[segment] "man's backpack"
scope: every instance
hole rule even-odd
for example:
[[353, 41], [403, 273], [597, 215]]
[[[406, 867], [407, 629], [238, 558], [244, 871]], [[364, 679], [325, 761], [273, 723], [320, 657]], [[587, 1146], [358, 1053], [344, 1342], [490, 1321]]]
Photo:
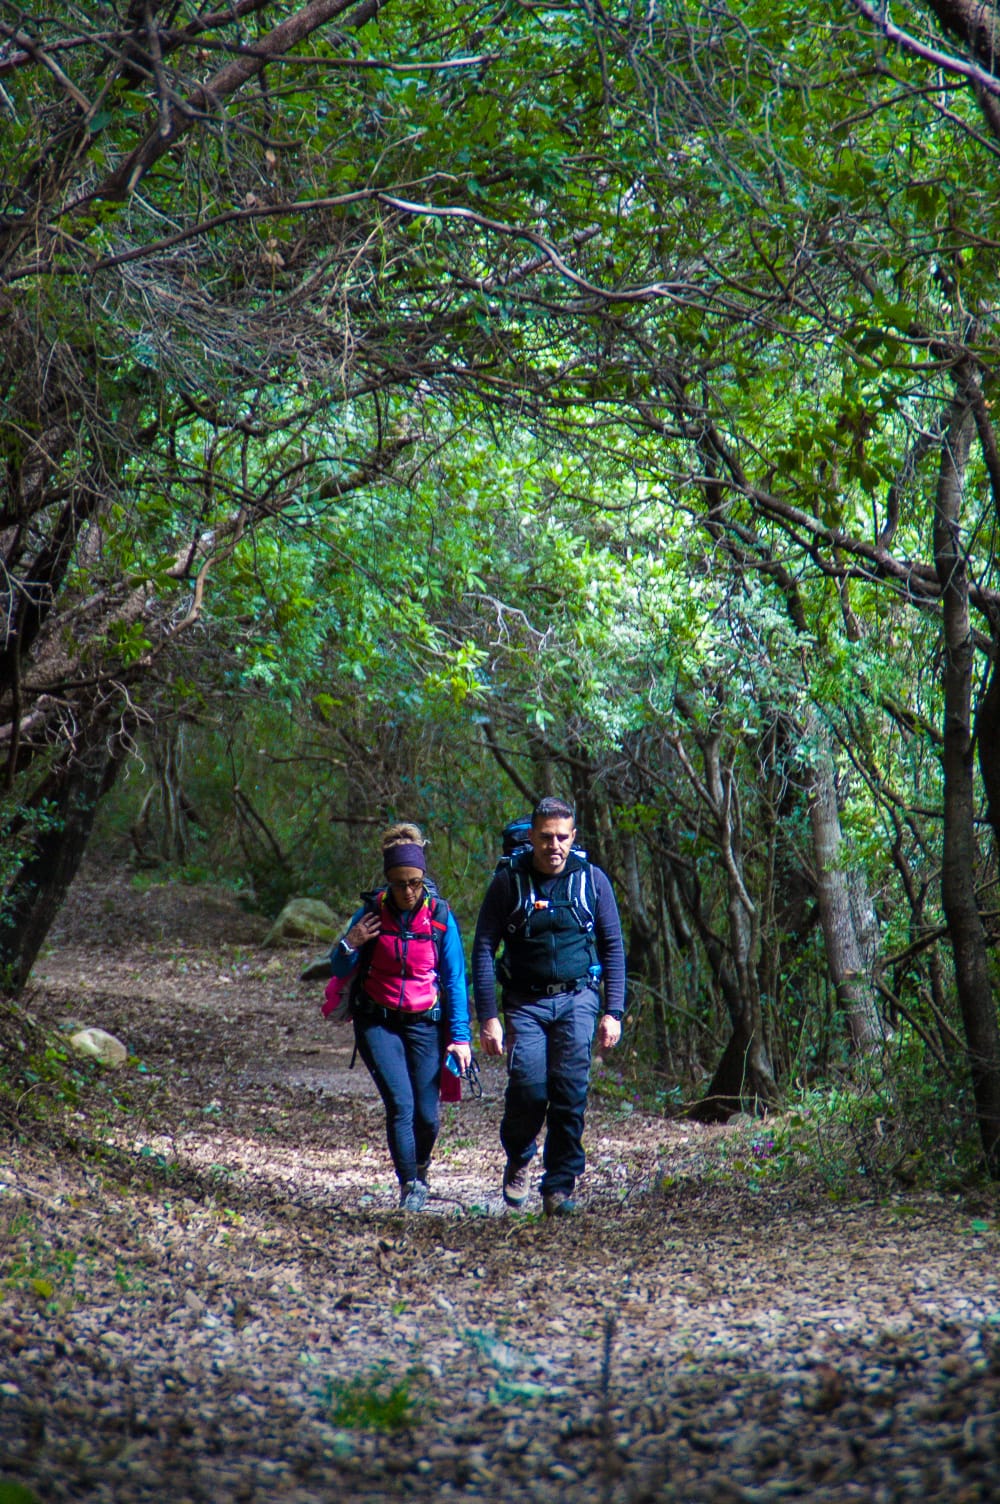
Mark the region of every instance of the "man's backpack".
[[502, 852], [497, 871], [503, 865], [508, 864], [511, 858], [529, 849], [532, 821], [530, 816], [522, 816], [510, 822], [502, 830]]
[[[510, 821], [502, 830], [502, 853], [496, 864], [495, 873], [508, 870], [513, 900], [505, 925], [506, 933], [513, 934], [527, 923], [537, 901], [532, 873], [530, 835], [532, 821], [529, 815]], [[596, 900], [588, 855], [584, 847], [572, 846], [569, 857], [579, 859], [570, 874], [569, 900], [578, 923], [589, 935], [594, 933], [594, 912]]]

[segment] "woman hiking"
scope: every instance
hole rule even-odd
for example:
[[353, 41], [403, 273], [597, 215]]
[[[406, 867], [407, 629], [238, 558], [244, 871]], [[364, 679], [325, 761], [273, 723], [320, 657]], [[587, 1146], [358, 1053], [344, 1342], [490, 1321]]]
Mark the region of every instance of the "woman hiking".
[[427, 881], [424, 838], [418, 826], [407, 823], [390, 826], [381, 840], [385, 886], [368, 894], [330, 958], [333, 977], [353, 985], [351, 1010], [358, 1050], [385, 1104], [388, 1147], [400, 1186], [400, 1206], [407, 1211], [420, 1211], [427, 1201], [429, 1162], [439, 1129], [439, 1090], [444, 1055], [453, 1054], [462, 1074], [471, 1061], [471, 1036], [463, 951], [458, 927], [450, 908]]

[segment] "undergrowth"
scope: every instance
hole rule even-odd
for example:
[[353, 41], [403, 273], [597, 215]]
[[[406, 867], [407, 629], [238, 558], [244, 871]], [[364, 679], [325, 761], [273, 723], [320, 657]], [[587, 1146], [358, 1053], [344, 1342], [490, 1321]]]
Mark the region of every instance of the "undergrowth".
[[58, 1102], [68, 1103], [78, 1089], [81, 1080], [69, 1067], [69, 1060], [56, 1046], [51, 1035], [22, 1000], [4, 996], [0, 1001], [0, 1122], [13, 1129], [21, 1119], [36, 1117]]
[[793, 1087], [778, 1110], [761, 1117], [733, 1119], [733, 1131], [720, 1140], [715, 1175], [738, 1179], [752, 1186], [804, 1180], [835, 1198], [883, 1197], [913, 1188], [948, 1194], [983, 1194], [994, 1200], [1000, 1192], [986, 1177], [970, 1094], [953, 1081], [871, 1066], [838, 1080]]
[[348, 1429], [388, 1432], [410, 1428], [418, 1420], [420, 1369], [410, 1369], [401, 1378], [393, 1379], [386, 1363], [373, 1365], [369, 1372], [346, 1380], [329, 1379], [320, 1397], [329, 1409], [329, 1417], [333, 1424]]
[[[901, 1034], [894, 1036], [882, 1052], [830, 1073], [826, 1078], [784, 1085], [777, 1107], [757, 1117], [740, 1114], [729, 1119], [730, 1131], [719, 1140], [712, 1174], [746, 1181], [750, 1186], [804, 1180], [834, 1196], [881, 1196], [910, 1187], [950, 1194], [1000, 1195], [986, 1174], [972, 1095], [962, 1059], [945, 1065], [929, 1056], [916, 1036]], [[680, 1086], [670, 1084], [645, 1065], [636, 1049], [595, 1058], [591, 1093], [623, 1115], [638, 1111], [672, 1118], [688, 1113]]]
[[[123, 1148], [115, 1141], [124, 1124], [130, 1142], [149, 1131], [149, 1122], [161, 1116], [165, 1084], [150, 1074], [142, 1062], [130, 1056], [126, 1070], [112, 1071], [72, 1047], [66, 1033], [44, 1027], [25, 999], [0, 999], [0, 1143], [40, 1145], [101, 1170], [119, 1182], [133, 1184], [152, 1192], [166, 1188], [173, 1190], [193, 1177], [183, 1175], [174, 1161], [146, 1146]], [[215, 1188], [210, 1177], [194, 1176], [197, 1194], [208, 1194]]]
[[[131, 1110], [133, 1078], [110, 1073], [94, 1059], [75, 1051], [65, 1033], [45, 1027], [26, 1001], [5, 998], [0, 1001], [0, 1119], [13, 1131], [29, 1132], [41, 1125], [64, 1126], [72, 1138], [80, 1135], [71, 1125], [87, 1119], [107, 1118]], [[146, 1068], [135, 1059], [129, 1063], [143, 1077]]]

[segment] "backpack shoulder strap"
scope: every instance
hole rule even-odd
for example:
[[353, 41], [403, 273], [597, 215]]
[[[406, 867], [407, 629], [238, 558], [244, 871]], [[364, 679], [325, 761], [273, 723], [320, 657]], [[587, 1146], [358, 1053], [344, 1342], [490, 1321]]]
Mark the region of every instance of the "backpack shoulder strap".
[[592, 933], [595, 927], [596, 889], [591, 864], [585, 861], [580, 868], [572, 873], [570, 885], [570, 897], [577, 917], [585, 930]]
[[430, 917], [431, 935], [434, 948], [436, 968], [440, 969], [441, 958], [450, 910], [448, 904], [437, 892], [430, 895], [433, 901], [430, 907]]
[[506, 933], [512, 934], [527, 921], [527, 917], [534, 904], [536, 895], [529, 865], [516, 856], [508, 861], [507, 868], [511, 906], [505, 924]]

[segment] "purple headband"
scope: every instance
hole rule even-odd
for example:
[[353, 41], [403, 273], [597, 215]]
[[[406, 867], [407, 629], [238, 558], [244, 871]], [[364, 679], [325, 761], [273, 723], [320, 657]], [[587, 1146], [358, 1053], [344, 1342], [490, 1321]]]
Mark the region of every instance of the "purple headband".
[[384, 870], [387, 876], [391, 869], [398, 867], [411, 867], [416, 868], [423, 872], [427, 871], [423, 847], [415, 843], [399, 843], [388, 848], [383, 852], [384, 862]]

